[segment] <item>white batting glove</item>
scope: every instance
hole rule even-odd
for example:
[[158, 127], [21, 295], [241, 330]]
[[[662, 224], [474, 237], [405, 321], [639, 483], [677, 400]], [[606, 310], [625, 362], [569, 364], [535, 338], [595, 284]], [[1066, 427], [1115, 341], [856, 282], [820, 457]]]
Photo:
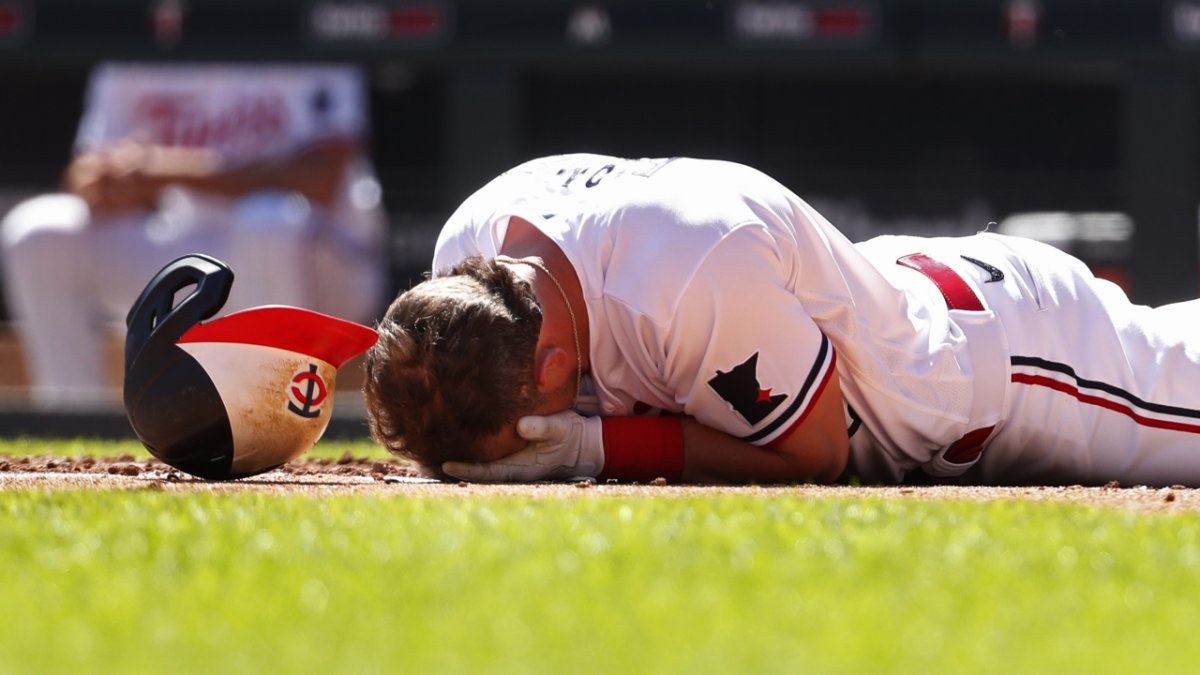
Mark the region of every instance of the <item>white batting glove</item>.
[[445, 473], [460, 479], [477, 482], [529, 482], [543, 480], [560, 480], [598, 476], [604, 467], [602, 420], [598, 417], [585, 417], [571, 411], [565, 411], [548, 416], [528, 416], [518, 419], [517, 433], [529, 443], [523, 450], [496, 461], [483, 463], [445, 462], [442, 467]]

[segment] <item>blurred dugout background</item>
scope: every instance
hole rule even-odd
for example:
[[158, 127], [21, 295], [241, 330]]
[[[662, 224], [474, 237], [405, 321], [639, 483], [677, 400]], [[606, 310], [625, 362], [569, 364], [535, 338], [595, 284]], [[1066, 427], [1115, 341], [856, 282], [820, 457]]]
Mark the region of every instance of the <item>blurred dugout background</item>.
[[471, 191], [498, 172], [531, 156], [577, 150], [632, 156], [690, 155], [736, 160], [764, 169], [810, 201], [855, 240], [881, 233], [966, 234], [988, 227], [1039, 237], [1070, 249], [1129, 288], [1136, 300], [1155, 303], [1196, 296], [1200, 276], [1198, 227], [1200, 134], [1200, 0], [0, 0], [0, 214], [22, 197], [54, 188], [71, 150], [89, 69], [100, 60], [350, 62], [363, 66], [370, 84], [373, 153], [392, 227], [390, 256], [395, 289], [406, 287], [426, 268], [440, 221]]

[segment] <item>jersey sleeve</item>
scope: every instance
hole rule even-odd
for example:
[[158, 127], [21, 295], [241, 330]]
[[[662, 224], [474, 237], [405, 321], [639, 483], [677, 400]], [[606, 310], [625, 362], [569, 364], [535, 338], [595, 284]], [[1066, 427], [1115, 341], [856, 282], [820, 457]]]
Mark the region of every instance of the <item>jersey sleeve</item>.
[[492, 225], [494, 218], [489, 214], [474, 213], [466, 204], [452, 215], [439, 234], [435, 247], [431, 269], [434, 276], [440, 276], [456, 264], [471, 256], [481, 256], [485, 258], [493, 258], [497, 255], [502, 235]]
[[457, 263], [473, 255], [482, 255], [482, 251], [474, 237], [470, 236], [469, 232], [462, 228], [454, 229], [448, 227], [443, 229], [435, 246], [431, 269], [434, 276], [441, 276]]
[[711, 250], [682, 294], [667, 344], [665, 377], [685, 400], [684, 411], [704, 424], [756, 445], [769, 446], [780, 442], [802, 422], [835, 373], [835, 349], [787, 286], [792, 262], [775, 250], [769, 235], [751, 225], [734, 231]]
[[488, 259], [496, 257], [500, 252], [507, 230], [509, 220], [515, 216], [533, 223], [538, 222], [537, 210], [521, 194], [528, 186], [519, 181], [514, 185], [514, 178], [506, 173], [488, 183], [463, 201], [447, 220], [440, 232], [435, 245], [431, 270], [434, 276], [441, 275], [454, 265], [468, 257], [479, 256]]

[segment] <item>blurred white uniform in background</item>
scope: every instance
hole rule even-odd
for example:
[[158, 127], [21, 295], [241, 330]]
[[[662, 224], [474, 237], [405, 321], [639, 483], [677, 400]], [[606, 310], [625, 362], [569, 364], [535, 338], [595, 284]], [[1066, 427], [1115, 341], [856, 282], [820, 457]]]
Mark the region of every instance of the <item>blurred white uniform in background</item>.
[[91, 79], [75, 149], [77, 157], [128, 142], [166, 148], [207, 148], [218, 156], [220, 172], [255, 165], [283, 166], [325, 142], [353, 140], [354, 152], [341, 170], [335, 194], [323, 206], [296, 190], [257, 185], [254, 191], [213, 192], [173, 185], [157, 192], [154, 206], [93, 214], [88, 201], [72, 193], [41, 195], [19, 204], [2, 221], [4, 286], [9, 308], [20, 332], [38, 404], [86, 403], [110, 392], [103, 358], [105, 336], [122, 323], [130, 305], [155, 272], [177, 256], [200, 251], [227, 261], [237, 277], [224, 312], [265, 304], [292, 304], [359, 321], [369, 320], [380, 308], [385, 284], [384, 219], [379, 186], [365, 151], [369, 127], [363, 80], [357, 68], [331, 65], [164, 65], [112, 64], [98, 67]]

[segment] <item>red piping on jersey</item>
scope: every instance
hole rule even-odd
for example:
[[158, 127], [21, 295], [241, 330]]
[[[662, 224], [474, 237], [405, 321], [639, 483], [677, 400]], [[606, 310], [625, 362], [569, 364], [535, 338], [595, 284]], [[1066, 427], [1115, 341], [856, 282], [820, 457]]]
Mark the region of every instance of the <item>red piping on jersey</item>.
[[1124, 415], [1130, 418], [1140, 425], [1148, 427], [1200, 434], [1200, 425], [1150, 418], [1144, 416], [1137, 413], [1130, 407], [1104, 398], [1083, 393], [1075, 386], [1048, 377], [1023, 373], [1013, 373], [1011, 380], [1015, 383], [1046, 387], [1070, 395], [1082, 403], [1098, 406]]
[[793, 424], [777, 437], [763, 446], [767, 448], [774, 448], [783, 442], [798, 429], [806, 419], [821, 396], [836, 370], [836, 351], [832, 351], [829, 365], [823, 378], [817, 387], [809, 404]]
[[897, 264], [919, 272], [931, 280], [937, 287], [946, 301], [948, 307], [953, 310], [984, 311], [984, 306], [974, 291], [957, 272], [947, 265], [924, 254], [916, 253], [898, 258]]

